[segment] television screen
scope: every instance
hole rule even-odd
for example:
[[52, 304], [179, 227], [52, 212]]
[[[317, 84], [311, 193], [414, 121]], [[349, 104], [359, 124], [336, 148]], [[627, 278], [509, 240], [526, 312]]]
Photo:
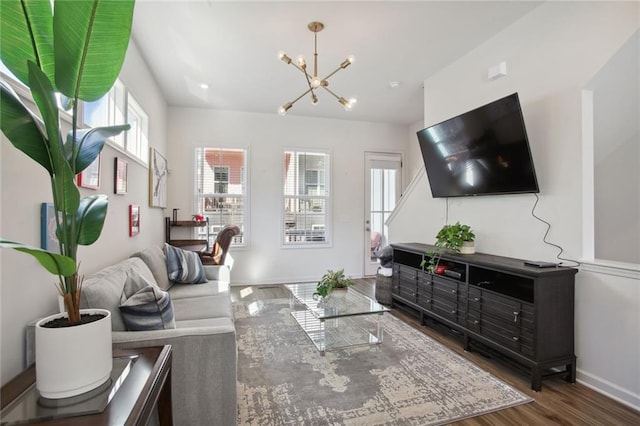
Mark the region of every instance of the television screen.
[[524, 193], [535, 193], [539, 191], [525, 127], [517, 93], [508, 96], [417, 132], [418, 139], [433, 197], [448, 197]]

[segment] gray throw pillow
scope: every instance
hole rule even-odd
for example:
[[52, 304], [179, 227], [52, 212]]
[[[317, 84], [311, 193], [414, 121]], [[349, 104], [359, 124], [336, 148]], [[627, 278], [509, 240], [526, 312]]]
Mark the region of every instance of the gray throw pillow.
[[119, 307], [120, 312], [126, 327], [130, 331], [139, 331], [171, 329], [175, 328], [175, 321], [172, 301], [169, 293], [153, 286], [147, 286], [138, 290], [125, 300]]
[[167, 261], [167, 271], [169, 279], [176, 283], [204, 283], [208, 282], [201, 260], [197, 253], [185, 250], [166, 244], [165, 245], [165, 250]]

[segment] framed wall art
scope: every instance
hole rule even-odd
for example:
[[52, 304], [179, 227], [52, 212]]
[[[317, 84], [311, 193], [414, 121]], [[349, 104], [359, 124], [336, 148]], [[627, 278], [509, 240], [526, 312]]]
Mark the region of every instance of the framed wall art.
[[156, 207], [167, 208], [167, 176], [168, 174], [167, 161], [158, 151], [153, 148], [150, 148], [149, 175], [150, 184], [149, 193], [149, 203], [151, 207]]
[[129, 205], [129, 235], [132, 237], [138, 235], [140, 231], [140, 205]]
[[114, 163], [114, 194], [126, 194], [127, 192], [128, 176], [127, 178], [128, 168], [128, 162], [120, 158], [116, 157]]
[[81, 187], [93, 189], [99, 189], [100, 185], [101, 158], [101, 153], [87, 168], [77, 175], [77, 185]]
[[55, 212], [53, 203], [41, 203], [41, 248], [50, 252], [60, 253], [60, 249], [59, 242], [56, 235], [57, 224], [55, 218]]

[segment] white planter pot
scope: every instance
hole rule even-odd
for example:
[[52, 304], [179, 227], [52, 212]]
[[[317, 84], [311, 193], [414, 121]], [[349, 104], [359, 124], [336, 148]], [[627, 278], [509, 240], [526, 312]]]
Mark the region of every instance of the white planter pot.
[[342, 298], [343, 298], [347, 295], [348, 289], [349, 288], [333, 288], [329, 296], [335, 299]]
[[96, 388], [104, 383], [110, 378], [112, 367], [111, 314], [108, 310], [100, 309], [83, 309], [80, 314], [90, 313], [103, 314], [105, 318], [86, 324], [61, 328], [45, 328], [41, 326], [54, 319], [67, 316], [67, 314], [57, 314], [44, 318], [36, 323], [36, 386], [41, 396], [46, 398], [53, 399], [65, 398], [78, 395]]
[[464, 241], [461, 248], [460, 249], [460, 253], [463, 254], [474, 254], [475, 252], [475, 242]]

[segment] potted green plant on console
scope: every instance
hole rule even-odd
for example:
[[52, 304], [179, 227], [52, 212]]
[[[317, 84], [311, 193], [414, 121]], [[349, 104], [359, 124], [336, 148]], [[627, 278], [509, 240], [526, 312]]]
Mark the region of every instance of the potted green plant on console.
[[[68, 312], [43, 319], [36, 326], [36, 383], [41, 395], [46, 398], [61, 398], [73, 396], [98, 387], [108, 380], [112, 369], [110, 311], [86, 312], [80, 312], [81, 276], [78, 271], [77, 250], [79, 245], [92, 245], [102, 232], [109, 202], [106, 195], [93, 195], [82, 198], [74, 178], [92, 163], [102, 151], [106, 139], [129, 129], [128, 124], [90, 129], [79, 129], [78, 101], [95, 101], [109, 92], [121, 70], [131, 33], [134, 0], [118, 0], [54, 1], [4, 0], [1, 7], [0, 59], [15, 77], [28, 87], [39, 114], [29, 108], [6, 81], [0, 81], [0, 128], [11, 144], [44, 168], [50, 178], [60, 254], [0, 238], [0, 247], [10, 248], [33, 255], [41, 265], [57, 277], [56, 285]], [[57, 93], [65, 109], [71, 109], [71, 125], [65, 137], [58, 106]], [[64, 324], [55, 328], [42, 327], [56, 322]]]
[[464, 254], [473, 254], [475, 251], [475, 235], [470, 226], [461, 224], [457, 221], [454, 225], [444, 225], [436, 235], [435, 249], [426, 252], [428, 259], [422, 260], [421, 267], [426, 266], [425, 270], [431, 274], [435, 273], [442, 253], [448, 251]]
[[331, 294], [336, 289], [346, 289], [356, 283], [345, 276], [343, 268], [337, 271], [329, 270], [323, 275], [322, 279], [318, 282], [315, 293], [312, 295], [315, 297], [319, 297], [324, 298]]

